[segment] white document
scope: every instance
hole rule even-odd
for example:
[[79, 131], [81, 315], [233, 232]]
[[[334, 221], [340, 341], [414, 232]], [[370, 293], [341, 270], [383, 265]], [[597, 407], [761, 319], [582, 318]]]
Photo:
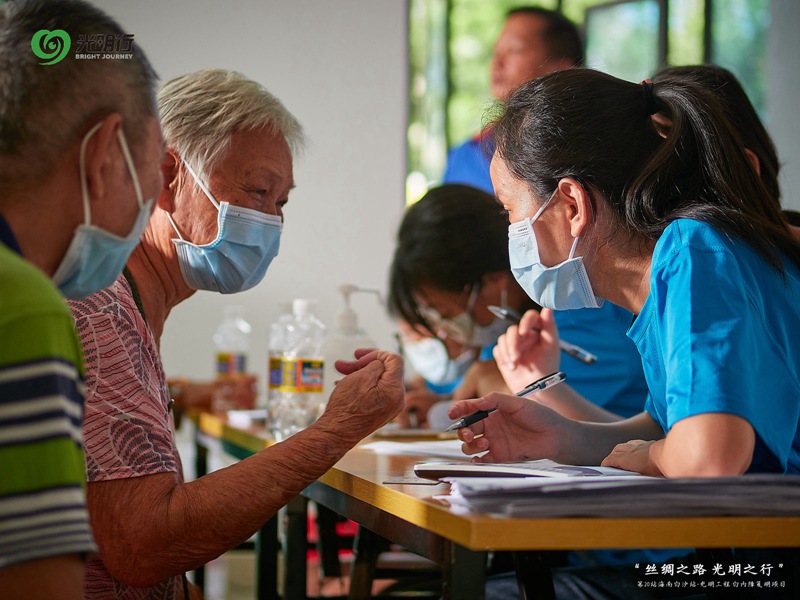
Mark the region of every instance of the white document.
[[448, 458], [455, 459], [460, 458], [466, 461], [470, 458], [461, 451], [462, 442], [456, 438], [451, 440], [411, 441], [407, 442], [395, 441], [375, 441], [361, 445], [359, 448], [371, 450], [377, 453], [384, 454], [394, 454], [413, 455]]
[[470, 477], [536, 477], [563, 478], [605, 476], [624, 476], [643, 477], [637, 473], [609, 467], [591, 466], [578, 466], [561, 464], [547, 459], [506, 463], [437, 462], [428, 462], [416, 464], [414, 468], [416, 475], [423, 478], [438, 479], [455, 476]]

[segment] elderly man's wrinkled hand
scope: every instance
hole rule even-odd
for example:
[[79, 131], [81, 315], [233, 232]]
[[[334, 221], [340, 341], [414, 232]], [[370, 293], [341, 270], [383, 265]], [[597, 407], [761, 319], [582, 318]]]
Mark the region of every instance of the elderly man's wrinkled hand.
[[404, 404], [403, 362], [399, 356], [375, 349], [360, 349], [355, 352], [355, 361], [336, 361], [336, 369], [346, 376], [337, 383], [328, 403], [326, 412], [321, 419], [330, 420], [328, 424], [336, 428], [343, 437], [358, 441], [393, 419], [400, 411]]

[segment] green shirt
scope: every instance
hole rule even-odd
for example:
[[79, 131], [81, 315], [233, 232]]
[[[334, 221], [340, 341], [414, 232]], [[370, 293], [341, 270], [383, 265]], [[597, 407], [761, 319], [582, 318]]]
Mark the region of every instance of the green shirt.
[[69, 309], [52, 282], [41, 272], [4, 244], [0, 242], [0, 568], [28, 560], [95, 550], [88, 522], [85, 495], [85, 470], [82, 440], [83, 391], [83, 364], [81, 350]]

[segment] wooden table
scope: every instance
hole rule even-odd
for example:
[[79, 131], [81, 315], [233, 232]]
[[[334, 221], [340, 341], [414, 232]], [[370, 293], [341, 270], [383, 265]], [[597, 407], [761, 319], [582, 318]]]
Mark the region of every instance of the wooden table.
[[[403, 455], [383, 455], [357, 448], [350, 452], [322, 477], [303, 491], [302, 496], [355, 521], [369, 530], [440, 564], [443, 569], [443, 597], [461, 599], [482, 598], [487, 551], [552, 551], [606, 548], [685, 547], [705, 548], [756, 547], [800, 547], [800, 517], [598, 518], [499, 518], [478, 514], [460, 514], [432, 496], [448, 492], [447, 484], [421, 485], [394, 482], [413, 478], [413, 464], [431, 457]], [[255, 452], [273, 443], [266, 432], [257, 427], [242, 429], [228, 425], [218, 417], [202, 414], [197, 421], [199, 436], [220, 440], [231, 448], [234, 456]], [[305, 541], [303, 537], [302, 549], [288, 547], [287, 565], [305, 559]], [[285, 590], [284, 598], [303, 597], [305, 583], [303, 570], [302, 590]], [[298, 511], [299, 499], [288, 509]], [[536, 569], [536, 564], [528, 564], [527, 568]], [[304, 523], [298, 537], [305, 533]]]

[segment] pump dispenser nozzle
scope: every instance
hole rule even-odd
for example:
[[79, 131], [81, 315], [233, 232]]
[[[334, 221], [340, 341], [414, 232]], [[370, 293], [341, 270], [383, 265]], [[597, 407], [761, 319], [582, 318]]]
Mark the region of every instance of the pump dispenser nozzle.
[[373, 293], [377, 295], [379, 303], [384, 304], [379, 290], [366, 288], [362, 288], [353, 284], [343, 284], [338, 287], [338, 291], [342, 294], [344, 301], [344, 309], [337, 315], [336, 322], [336, 327], [342, 334], [351, 336], [360, 335], [364, 335], [363, 331], [359, 329], [358, 325], [357, 316], [350, 303], [351, 294], [359, 292], [368, 293]]

